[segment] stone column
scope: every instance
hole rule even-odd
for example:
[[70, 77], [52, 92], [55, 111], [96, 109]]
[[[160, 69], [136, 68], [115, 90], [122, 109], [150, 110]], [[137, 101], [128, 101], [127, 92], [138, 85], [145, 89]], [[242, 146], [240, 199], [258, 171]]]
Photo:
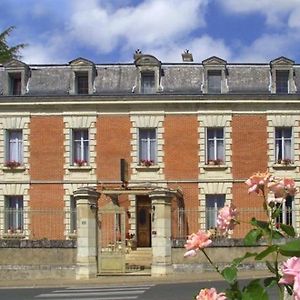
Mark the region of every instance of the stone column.
[[89, 187], [82, 187], [74, 192], [74, 197], [76, 201], [77, 207], [77, 258], [76, 275], [76, 279], [84, 279], [95, 278], [97, 274], [97, 207], [98, 199], [100, 194], [94, 189]]
[[173, 196], [174, 198], [174, 193], [166, 189], [156, 189], [149, 194], [149, 196], [152, 201], [153, 216], [152, 223], [152, 259], [151, 276], [164, 276], [169, 274], [173, 272], [171, 253], [171, 200]]

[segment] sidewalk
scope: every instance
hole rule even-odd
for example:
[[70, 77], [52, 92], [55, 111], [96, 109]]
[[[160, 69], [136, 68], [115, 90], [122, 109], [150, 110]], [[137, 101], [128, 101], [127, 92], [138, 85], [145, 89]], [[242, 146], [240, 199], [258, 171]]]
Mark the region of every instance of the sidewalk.
[[[4, 280], [0, 281], [0, 288], [21, 288], [28, 287], [26, 288], [35, 287], [61, 287], [84, 286], [109, 285], [120, 285], [124, 284], [128, 285], [135, 284], [150, 284], [148, 283], [158, 284], [182, 282], [189, 282], [218, 281], [223, 279], [215, 272], [206, 272], [202, 273], [176, 273], [163, 277], [154, 277], [142, 275], [121, 275], [99, 276], [95, 278], [87, 280], [63, 279], [58, 278], [56, 279], [45, 279], [33, 280], [29, 279], [19, 280]], [[271, 275], [266, 271], [260, 271], [239, 271], [239, 279], [263, 278]]]

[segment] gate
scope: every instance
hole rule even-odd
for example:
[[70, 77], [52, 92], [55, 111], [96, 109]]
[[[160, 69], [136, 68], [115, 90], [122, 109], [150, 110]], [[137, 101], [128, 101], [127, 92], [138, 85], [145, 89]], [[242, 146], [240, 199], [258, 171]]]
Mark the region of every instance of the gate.
[[100, 274], [111, 273], [125, 273], [125, 212], [124, 208], [117, 206], [111, 202], [98, 210], [98, 271]]

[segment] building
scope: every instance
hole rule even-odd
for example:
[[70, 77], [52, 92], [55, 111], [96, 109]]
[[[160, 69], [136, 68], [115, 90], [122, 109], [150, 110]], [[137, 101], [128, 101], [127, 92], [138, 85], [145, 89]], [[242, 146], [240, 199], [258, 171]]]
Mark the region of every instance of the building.
[[[153, 56], [136, 51], [133, 64], [96, 64], [84, 58], [78, 58], [66, 64], [58, 65], [29, 65], [17, 60], [11, 60], [0, 67], [0, 213], [0, 238], [15, 237], [34, 239], [46, 237], [50, 239], [69, 239], [76, 235], [76, 222], [72, 213], [75, 208], [73, 193], [81, 186], [95, 187], [101, 192], [100, 207], [112, 200], [114, 204], [125, 208], [126, 218], [124, 227], [127, 236], [135, 236], [139, 247], [150, 247], [153, 234], [151, 219], [153, 208], [147, 192], [158, 186], [181, 192], [172, 205], [172, 234], [175, 239], [200, 228], [215, 228], [216, 209], [233, 201], [239, 208], [254, 209], [260, 205], [255, 195], [248, 195], [244, 182], [253, 172], [268, 170], [276, 175], [293, 177], [299, 182], [300, 128], [300, 65], [285, 57], [280, 57], [267, 63], [248, 64], [242, 63], [231, 63], [214, 56], [200, 62], [193, 62], [192, 54], [187, 51], [183, 54], [183, 63], [163, 63]], [[280, 221], [294, 224], [300, 232], [299, 195], [285, 203]], [[62, 211], [52, 216], [41, 214], [45, 210]]]

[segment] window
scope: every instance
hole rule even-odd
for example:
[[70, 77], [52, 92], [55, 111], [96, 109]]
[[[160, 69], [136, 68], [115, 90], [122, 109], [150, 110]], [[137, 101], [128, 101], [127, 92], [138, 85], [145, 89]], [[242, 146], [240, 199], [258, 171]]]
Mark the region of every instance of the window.
[[18, 232], [18, 231], [22, 232], [24, 228], [23, 206], [23, 197], [21, 196], [6, 196], [6, 201], [5, 206], [6, 204], [5, 217], [5, 226], [6, 231], [10, 230], [12, 232]]
[[222, 80], [221, 74], [221, 70], [209, 70], [207, 71], [208, 89], [208, 93], [221, 93], [221, 78]]
[[88, 73], [86, 72], [76, 72], [76, 88], [77, 94], [88, 94]]
[[276, 70], [276, 93], [288, 93], [288, 88], [289, 74], [289, 70]]
[[145, 72], [141, 73], [141, 93], [146, 94], [150, 94], [155, 93], [155, 77], [154, 72]]
[[213, 194], [209, 195], [206, 195], [206, 229], [213, 229], [217, 227], [217, 222], [218, 210], [223, 207], [224, 207], [225, 201], [225, 195], [221, 194]]
[[77, 227], [77, 212], [76, 201], [73, 195], [70, 198], [70, 233], [76, 233]]
[[281, 163], [284, 159], [284, 161], [288, 161], [288, 159], [291, 163], [292, 157], [292, 128], [290, 127], [277, 127], [279, 128], [275, 128], [275, 160], [277, 163]]
[[10, 73], [9, 76], [9, 94], [12, 95], [21, 95], [21, 73]]
[[[294, 200], [292, 196], [287, 196], [285, 202], [283, 202], [280, 213], [276, 220], [277, 223], [280, 223], [288, 225], [294, 226], [294, 213], [293, 200]], [[278, 207], [281, 207], [279, 206], [281, 205], [277, 204]]]
[[150, 165], [156, 163], [156, 129], [152, 128], [148, 129], [149, 128], [145, 129], [139, 129], [139, 155], [140, 163], [143, 162], [149, 163]]
[[219, 127], [215, 127], [217, 128], [207, 128], [207, 163], [213, 162], [215, 164], [220, 164], [224, 163], [224, 132], [223, 128]]
[[7, 145], [6, 160], [6, 164], [16, 163], [20, 166], [23, 162], [23, 143], [22, 130], [7, 130]]
[[89, 134], [88, 129], [74, 129], [72, 133], [73, 133], [73, 164], [76, 165], [80, 166], [85, 165], [88, 163], [89, 159]]

